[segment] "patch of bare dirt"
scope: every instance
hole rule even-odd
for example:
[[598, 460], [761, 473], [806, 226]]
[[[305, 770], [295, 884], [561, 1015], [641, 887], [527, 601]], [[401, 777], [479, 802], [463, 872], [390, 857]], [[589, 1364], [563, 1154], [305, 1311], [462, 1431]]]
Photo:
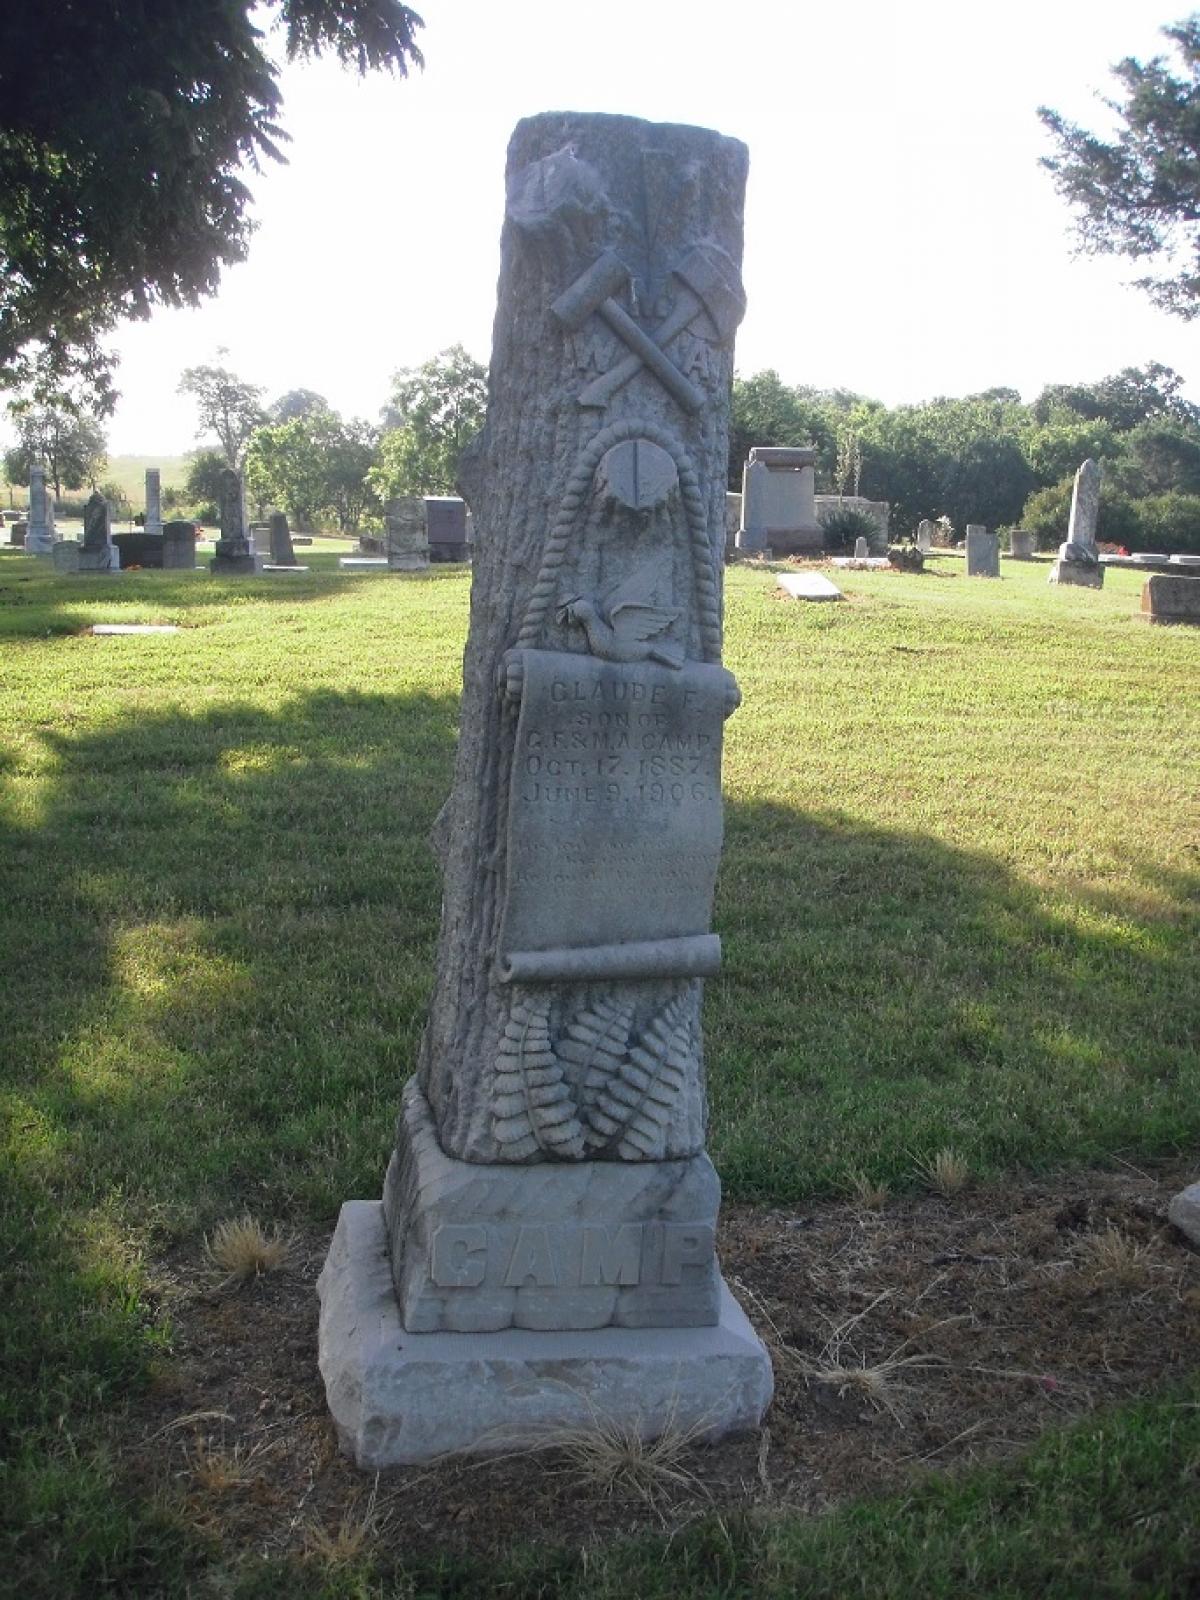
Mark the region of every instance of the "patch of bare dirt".
[[123, 1428], [129, 1476], [146, 1491], [167, 1491], [189, 1518], [244, 1551], [307, 1550], [334, 1559], [368, 1540], [487, 1551], [524, 1541], [584, 1542], [646, 1527], [675, 1528], [703, 1513], [765, 1505], [818, 1512], [852, 1496], [900, 1488], [924, 1471], [995, 1459], [1028, 1444], [1042, 1429], [1155, 1390], [1199, 1367], [1200, 1257], [1166, 1221], [1166, 1203], [1195, 1173], [1179, 1163], [1143, 1171], [1132, 1167], [886, 1202], [880, 1211], [845, 1202], [775, 1210], [733, 1205], [723, 1211], [721, 1257], [725, 1274], [773, 1353], [776, 1398], [761, 1433], [685, 1450], [647, 1491], [602, 1492], [554, 1452], [360, 1474], [338, 1452], [317, 1369], [315, 1284], [328, 1240], [298, 1239], [288, 1267], [239, 1287], [217, 1285], [203, 1262], [164, 1264], [161, 1277], [175, 1334], [173, 1355], [152, 1392], [134, 1404]]

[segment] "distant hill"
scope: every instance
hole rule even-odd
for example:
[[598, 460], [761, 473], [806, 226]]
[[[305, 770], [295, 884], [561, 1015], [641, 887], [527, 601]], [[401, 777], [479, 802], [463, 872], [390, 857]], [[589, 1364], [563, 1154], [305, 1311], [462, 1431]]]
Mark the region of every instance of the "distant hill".
[[134, 511], [144, 510], [146, 468], [157, 467], [160, 471], [162, 488], [182, 487], [188, 466], [188, 459], [185, 455], [162, 456], [112, 455], [102, 475], [103, 481], [120, 484]]

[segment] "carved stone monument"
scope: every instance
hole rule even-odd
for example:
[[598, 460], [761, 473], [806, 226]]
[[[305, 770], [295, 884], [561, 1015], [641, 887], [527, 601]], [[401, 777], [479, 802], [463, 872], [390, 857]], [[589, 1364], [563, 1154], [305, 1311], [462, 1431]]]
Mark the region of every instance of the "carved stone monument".
[[110, 508], [106, 499], [98, 492], [94, 492], [84, 506], [84, 535], [79, 550], [79, 572], [107, 572], [120, 570], [120, 555], [113, 543], [111, 533]]
[[966, 529], [965, 552], [966, 575], [971, 576], [1000, 577], [998, 534], [989, 531], [985, 525], [969, 524]]
[[395, 571], [425, 571], [430, 565], [430, 548], [427, 535], [425, 501], [418, 497], [397, 497], [387, 502], [384, 512], [386, 553], [389, 569]]
[[1067, 540], [1059, 548], [1059, 554], [1049, 576], [1049, 582], [1101, 588], [1104, 581], [1104, 569], [1100, 562], [1096, 536], [1100, 499], [1101, 470], [1097, 462], [1089, 458], [1078, 469], [1074, 483]]
[[216, 542], [209, 570], [215, 575], [252, 575], [262, 571], [262, 557], [256, 554], [248, 532], [243, 483], [240, 473], [227, 467], [221, 474], [219, 504], [221, 536]]
[[815, 492], [816, 448], [762, 447], [751, 448], [743, 473], [742, 526], [737, 539], [738, 549], [752, 553], [769, 550], [777, 556], [822, 550], [824, 534], [816, 515]]
[[51, 555], [54, 539], [54, 530], [52, 504], [49, 499], [46, 486], [46, 468], [40, 465], [33, 465], [30, 469], [29, 502], [29, 514], [24, 543], [25, 553], [35, 555]]
[[1033, 558], [1035, 547], [1035, 536], [1031, 531], [1014, 527], [1009, 534], [1009, 551], [1010, 559], [1019, 560], [1029, 560]]
[[927, 553], [933, 548], [934, 524], [928, 519], [922, 519], [918, 526], [915, 543], [918, 549], [923, 553]]
[[738, 703], [737, 684], [721, 664], [721, 584], [732, 338], [744, 304], [739, 277], [746, 148], [710, 131], [603, 116], [548, 114], [520, 123], [509, 147], [506, 215], [486, 427], [459, 470], [486, 536], [477, 553], [455, 782], [437, 829], [445, 884], [435, 987], [416, 1074], [406, 1087], [383, 1203], [347, 1203], [321, 1279], [321, 1366], [342, 1444], [363, 1467], [418, 1460], [446, 1450], [498, 1451], [601, 1416], [651, 1437], [673, 1424], [713, 1436], [758, 1422], [771, 1394], [770, 1360], [719, 1275], [713, 1244], [720, 1186], [706, 1152], [701, 980], [719, 970], [720, 944], [709, 923], [722, 839], [722, 724]]
[[163, 531], [161, 500], [160, 469], [147, 468], [145, 474], [145, 511], [144, 532], [148, 535], [160, 536]]

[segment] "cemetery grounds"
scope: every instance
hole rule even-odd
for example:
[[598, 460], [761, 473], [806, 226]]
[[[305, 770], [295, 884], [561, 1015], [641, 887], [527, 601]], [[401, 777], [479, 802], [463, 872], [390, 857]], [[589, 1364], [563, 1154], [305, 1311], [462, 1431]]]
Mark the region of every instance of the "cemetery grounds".
[[[970, 580], [949, 556], [921, 575], [845, 573], [846, 602], [808, 608], [777, 597], [770, 571], [737, 566], [727, 577], [727, 657], [745, 696], [726, 733], [727, 840], [716, 915], [726, 966], [706, 995], [712, 1154], [724, 1183], [722, 1263], [775, 1359], [777, 1397], [762, 1434], [704, 1449], [681, 1437], [640, 1453], [596, 1430], [502, 1460], [358, 1474], [337, 1454], [317, 1372], [315, 1279], [341, 1201], [378, 1196], [431, 979], [440, 892], [426, 837], [450, 782], [469, 580], [458, 568], [414, 578], [339, 574], [334, 555], [305, 553], [309, 575], [215, 581], [204, 572], [56, 578], [20, 554], [0, 554], [3, 1019], [2, 1585], [21, 1595], [365, 1596], [1184, 1595], [1200, 1589], [1200, 1259], [1165, 1222], [1168, 1197], [1200, 1174], [1198, 633], [1138, 621], [1139, 574], [1110, 571], [1103, 591], [1050, 589], [1046, 563], [1004, 564], [1002, 581]], [[279, 1234], [278, 1265], [241, 1283], [211, 1257], [221, 1224], [244, 1216]], [[177, 623], [174, 636], [93, 637], [101, 621]]]

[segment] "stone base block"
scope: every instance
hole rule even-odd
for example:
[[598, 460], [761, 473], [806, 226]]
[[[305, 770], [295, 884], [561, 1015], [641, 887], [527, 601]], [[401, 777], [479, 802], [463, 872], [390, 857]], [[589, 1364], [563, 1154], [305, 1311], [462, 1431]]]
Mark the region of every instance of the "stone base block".
[[39, 533], [31, 529], [25, 535], [23, 545], [26, 554], [40, 556], [52, 556], [54, 540], [52, 535], [47, 532]]
[[209, 564], [210, 572], [214, 575], [256, 575], [262, 572], [262, 557], [256, 554], [233, 556], [215, 555]]
[[403, 1327], [392, 1287], [382, 1208], [379, 1202], [346, 1202], [317, 1286], [320, 1299], [319, 1364], [342, 1449], [367, 1470], [416, 1463], [453, 1453], [487, 1455], [551, 1441], [558, 1430], [617, 1425], [650, 1440], [673, 1428], [706, 1440], [757, 1426], [771, 1401], [773, 1382], [769, 1355], [727, 1287], [720, 1281], [720, 1316], [714, 1327], [677, 1329], [608, 1328], [581, 1332], [410, 1333]]
[[1157, 574], [1144, 580], [1140, 612], [1147, 621], [1162, 623], [1189, 623], [1200, 626], [1200, 577]]
[[82, 573], [88, 572], [97, 573], [118, 572], [122, 569], [120, 553], [115, 547], [111, 546], [105, 549], [90, 550], [80, 547], [77, 570]]
[[302, 566], [294, 562], [284, 564], [264, 562], [261, 570], [265, 573], [307, 573], [310, 569], [306, 566]]
[[339, 570], [356, 572], [387, 571], [389, 563], [386, 557], [371, 557], [357, 556], [355, 557], [340, 557], [338, 562]]
[[412, 1332], [492, 1332], [512, 1327], [548, 1331], [714, 1325], [720, 1315], [720, 1278], [716, 1263], [715, 1236], [720, 1184], [707, 1155], [653, 1162], [591, 1161], [528, 1165], [469, 1163], [444, 1154], [425, 1098], [414, 1078], [405, 1087], [396, 1151], [386, 1177], [384, 1199], [396, 1293], [404, 1326]]
[[52, 558], [55, 571], [60, 573], [69, 574], [77, 573], [80, 569], [80, 546], [77, 541], [63, 540], [55, 543], [52, 549]]
[[1104, 568], [1098, 563], [1094, 565], [1056, 560], [1051, 571], [1048, 582], [1097, 588], [1102, 588], [1104, 581]]

